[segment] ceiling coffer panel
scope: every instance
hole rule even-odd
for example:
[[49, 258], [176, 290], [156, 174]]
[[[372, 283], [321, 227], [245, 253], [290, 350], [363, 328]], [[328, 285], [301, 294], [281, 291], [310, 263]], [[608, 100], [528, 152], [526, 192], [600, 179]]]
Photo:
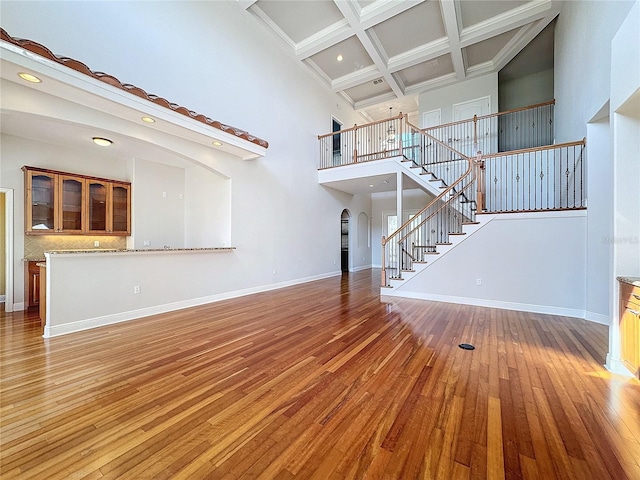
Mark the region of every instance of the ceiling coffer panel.
[[344, 19], [343, 15], [332, 1], [306, 1], [274, 0], [259, 0], [254, 4], [286, 35], [295, 43], [299, 43], [331, 25]]
[[402, 70], [397, 73], [406, 87], [412, 86], [428, 80], [431, 80], [454, 72], [453, 64], [450, 55], [444, 55], [436, 58]]
[[[366, 67], [372, 66], [374, 62], [368, 54], [366, 50], [359, 41], [355, 35], [310, 57], [310, 60], [314, 62], [325, 74], [330, 79], [335, 80], [339, 78], [356, 72]], [[338, 59], [340, 55], [341, 60]]]
[[372, 29], [384, 50], [388, 59], [446, 36], [444, 24], [440, 9], [439, 2], [427, 1], [405, 11], [384, 22], [375, 25]]

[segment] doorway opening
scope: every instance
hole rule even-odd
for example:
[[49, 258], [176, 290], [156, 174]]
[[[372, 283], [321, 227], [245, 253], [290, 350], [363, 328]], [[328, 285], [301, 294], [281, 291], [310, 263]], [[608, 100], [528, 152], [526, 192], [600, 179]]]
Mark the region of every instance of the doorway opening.
[[[333, 134], [332, 142], [333, 166], [341, 165], [341, 133]], [[332, 117], [332, 132], [340, 132], [342, 125], [339, 121]]]
[[341, 272], [349, 272], [349, 221], [350, 215], [347, 209], [344, 209], [341, 215]]
[[2, 241], [0, 242], [3, 246], [4, 255], [0, 264], [0, 273], [3, 281], [0, 282], [0, 296], [3, 296], [3, 306], [5, 312], [13, 312], [14, 307], [13, 300], [14, 296], [13, 273], [13, 189], [0, 188], [0, 195], [2, 198], [0, 202], [0, 223], [2, 223], [2, 228], [0, 228], [0, 236], [2, 236]]

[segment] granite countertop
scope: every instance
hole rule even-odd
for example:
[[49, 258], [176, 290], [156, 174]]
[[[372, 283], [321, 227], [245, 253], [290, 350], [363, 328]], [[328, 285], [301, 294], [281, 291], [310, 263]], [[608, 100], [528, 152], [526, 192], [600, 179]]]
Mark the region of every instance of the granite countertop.
[[[142, 249], [100, 249], [96, 248], [78, 249], [71, 249], [49, 250], [44, 253], [55, 255], [62, 254], [95, 254], [142, 253], [157, 253], [161, 252], [166, 253], [181, 253], [196, 252], [211, 252], [232, 251], [236, 249], [236, 247], [205, 247], [203, 248], [164, 248], [152, 249], [148, 248]], [[22, 259], [25, 262], [46, 262], [46, 258], [42, 257], [26, 257]]]
[[618, 275], [617, 280], [620, 282], [629, 284], [635, 286], [639, 286], [640, 288], [640, 277], [619, 276]]
[[219, 251], [228, 251], [235, 250], [236, 247], [204, 247], [202, 248], [170, 248], [148, 249], [150, 248], [142, 249], [69, 249], [53, 250], [45, 252], [53, 255], [60, 254], [85, 254], [108, 253], [130, 253], [165, 252], [169, 253], [174, 252], [196, 252]]

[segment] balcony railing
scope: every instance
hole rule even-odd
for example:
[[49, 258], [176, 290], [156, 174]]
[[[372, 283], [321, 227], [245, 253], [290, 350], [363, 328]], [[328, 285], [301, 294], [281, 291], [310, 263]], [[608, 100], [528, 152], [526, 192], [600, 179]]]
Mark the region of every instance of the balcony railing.
[[554, 135], [553, 123], [555, 100], [552, 101], [512, 110], [481, 116], [441, 125], [425, 128], [424, 132], [447, 144], [465, 155], [476, 156], [479, 150], [484, 155], [506, 151], [549, 145], [553, 143]]
[[581, 141], [539, 147], [482, 156], [482, 168], [479, 175], [479, 183], [483, 200], [482, 210], [495, 213], [569, 209], [580, 209], [586, 207], [585, 138]]
[[411, 142], [411, 135], [406, 116], [402, 114], [388, 119], [354, 127], [323, 135], [318, 136], [320, 146], [319, 169], [330, 168], [407, 154], [416, 148]]

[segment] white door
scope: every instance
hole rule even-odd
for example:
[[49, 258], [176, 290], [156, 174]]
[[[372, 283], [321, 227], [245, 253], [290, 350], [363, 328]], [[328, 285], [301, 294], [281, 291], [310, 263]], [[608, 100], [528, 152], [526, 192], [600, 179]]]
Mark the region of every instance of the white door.
[[[472, 119], [476, 115], [479, 117], [487, 115], [491, 113], [491, 98], [488, 96], [453, 105], [453, 122]], [[474, 140], [474, 129], [473, 122], [470, 122], [454, 127], [455, 129], [452, 135], [453, 142], [452, 147], [468, 156], [473, 156], [476, 152], [473, 144]], [[478, 134], [478, 149], [485, 152], [490, 150], [484, 148], [484, 140], [490, 133], [485, 131], [488, 122], [479, 122], [477, 136]]]
[[430, 127], [437, 126], [441, 124], [441, 109], [436, 109], [428, 112], [424, 112], [422, 118], [422, 128], [424, 129]]

